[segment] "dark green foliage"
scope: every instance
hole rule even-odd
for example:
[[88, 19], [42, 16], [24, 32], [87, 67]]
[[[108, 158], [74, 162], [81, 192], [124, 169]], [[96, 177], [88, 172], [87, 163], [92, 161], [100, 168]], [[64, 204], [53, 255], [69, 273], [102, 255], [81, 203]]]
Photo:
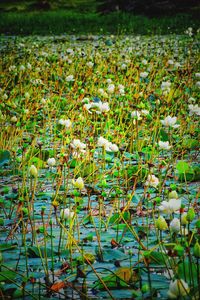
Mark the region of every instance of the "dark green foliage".
[[171, 0], [129, 0], [125, 1], [121, 0], [110, 0], [106, 1], [98, 0], [99, 4], [98, 9], [103, 12], [108, 12], [116, 10], [126, 11], [143, 14], [150, 16], [155, 16], [155, 15], [159, 16], [160, 14], [165, 15], [175, 14], [178, 12], [180, 13], [187, 12], [200, 5], [198, 0], [175, 0], [177, 1]]

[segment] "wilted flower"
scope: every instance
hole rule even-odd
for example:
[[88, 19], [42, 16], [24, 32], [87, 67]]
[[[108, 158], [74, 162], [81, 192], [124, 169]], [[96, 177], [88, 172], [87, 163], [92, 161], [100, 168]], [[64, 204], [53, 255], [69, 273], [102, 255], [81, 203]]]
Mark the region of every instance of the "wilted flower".
[[166, 127], [178, 128], [180, 125], [176, 124], [177, 120], [177, 117], [174, 117], [168, 116], [163, 120], [161, 120], [161, 123]]
[[72, 182], [75, 188], [77, 188], [81, 190], [84, 188], [84, 182], [82, 178], [80, 176], [78, 179], [74, 180], [72, 180]]
[[189, 106], [188, 104], [189, 112], [190, 117], [191, 116], [195, 114], [198, 115], [200, 115], [200, 108], [197, 104], [195, 105], [190, 104]]
[[36, 178], [38, 176], [38, 172], [37, 168], [33, 165], [31, 165], [29, 169], [29, 172], [31, 176]]
[[56, 163], [56, 162], [55, 158], [48, 158], [47, 163], [50, 167], [53, 167]]
[[168, 228], [168, 226], [163, 216], [160, 216], [156, 221], [155, 223], [156, 227], [157, 228], [162, 231], [169, 229]]
[[170, 228], [172, 232], [177, 233], [180, 231], [180, 220], [178, 218], [174, 218], [170, 223]]
[[170, 214], [180, 209], [181, 205], [181, 200], [179, 199], [170, 199], [169, 201], [165, 201], [161, 202], [161, 205], [159, 206], [159, 210], [164, 213], [168, 213]]
[[74, 215], [74, 212], [70, 211], [70, 209], [68, 208], [64, 209], [61, 209], [60, 212], [60, 218], [65, 220], [70, 219], [72, 219]]
[[170, 299], [176, 299], [181, 296], [186, 296], [190, 289], [189, 288], [188, 284], [182, 279], [178, 279], [174, 281], [172, 281], [170, 282], [169, 289], [167, 294]]
[[147, 178], [147, 180], [144, 185], [147, 186], [151, 186], [155, 188], [157, 187], [159, 183], [159, 179], [154, 175], [150, 175], [150, 173]]
[[160, 149], [167, 150], [168, 150], [172, 147], [169, 145], [169, 141], [163, 142], [164, 141], [159, 141], [158, 144]]

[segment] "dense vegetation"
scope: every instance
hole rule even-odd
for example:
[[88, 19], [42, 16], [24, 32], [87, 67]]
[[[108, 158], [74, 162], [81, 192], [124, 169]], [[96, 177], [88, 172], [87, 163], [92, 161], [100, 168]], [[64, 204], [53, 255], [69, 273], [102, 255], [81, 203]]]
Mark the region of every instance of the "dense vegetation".
[[200, 109], [198, 102], [200, 84], [198, 68], [199, 56], [199, 34], [190, 27], [184, 35], [152, 36], [90, 36], [8, 37], [2, 38], [1, 55], [2, 59], [0, 117], [1, 126], [0, 139], [0, 243], [0, 291], [2, 299], [159, 299], [199, 299], [200, 283], [199, 260], [200, 256], [199, 182], [200, 176], [198, 142]]

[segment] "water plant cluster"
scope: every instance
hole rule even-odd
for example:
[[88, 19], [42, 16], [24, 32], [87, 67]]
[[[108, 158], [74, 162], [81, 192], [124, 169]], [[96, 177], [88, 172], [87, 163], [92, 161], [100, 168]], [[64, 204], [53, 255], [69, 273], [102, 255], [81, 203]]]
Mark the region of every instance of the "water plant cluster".
[[200, 84], [198, 33], [189, 28], [184, 35], [154, 36], [65, 36], [2, 38], [1, 44], [2, 70], [1, 77], [0, 102], [0, 167], [0, 291], [1, 299], [195, 299], [200, 299], [200, 244], [199, 193], [198, 185], [200, 174], [198, 145], [200, 108], [198, 104]]

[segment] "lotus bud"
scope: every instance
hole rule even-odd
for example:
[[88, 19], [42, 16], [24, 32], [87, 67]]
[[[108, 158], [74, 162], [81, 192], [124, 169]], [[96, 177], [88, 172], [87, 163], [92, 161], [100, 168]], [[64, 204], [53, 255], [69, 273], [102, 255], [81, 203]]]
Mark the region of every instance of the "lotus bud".
[[188, 223], [187, 217], [187, 213], [185, 211], [181, 216], [181, 224], [183, 225], [187, 225]]
[[193, 248], [194, 255], [196, 258], [200, 258], [200, 245], [198, 241], [197, 240], [194, 246], [194, 250]]
[[168, 226], [163, 216], [160, 216], [156, 221], [156, 226], [159, 230], [163, 231], [168, 229]]
[[52, 167], [55, 166], [56, 162], [55, 158], [48, 158], [47, 162], [48, 166]]
[[174, 248], [174, 250], [178, 257], [179, 256], [180, 257], [184, 255], [184, 251], [185, 251], [184, 247], [183, 247], [180, 245], [176, 245]]
[[195, 217], [195, 213], [194, 208], [190, 208], [188, 211], [187, 216], [187, 220], [190, 222], [192, 222]]
[[29, 171], [31, 176], [36, 178], [38, 176], [38, 172], [37, 168], [33, 165], [31, 165], [31, 168], [30, 166]]
[[77, 180], [73, 180], [72, 182], [75, 188], [81, 189], [80, 190], [84, 188], [84, 183], [82, 178], [80, 176]]
[[17, 122], [17, 118], [18, 117], [14, 116], [9, 120], [13, 123], [16, 123]]
[[171, 191], [170, 193], [169, 191], [168, 198], [171, 199], [178, 199], [178, 195], [176, 191]]
[[65, 209], [61, 209], [60, 214], [60, 218], [65, 220], [73, 218], [74, 214], [74, 212], [72, 212], [67, 208]]

